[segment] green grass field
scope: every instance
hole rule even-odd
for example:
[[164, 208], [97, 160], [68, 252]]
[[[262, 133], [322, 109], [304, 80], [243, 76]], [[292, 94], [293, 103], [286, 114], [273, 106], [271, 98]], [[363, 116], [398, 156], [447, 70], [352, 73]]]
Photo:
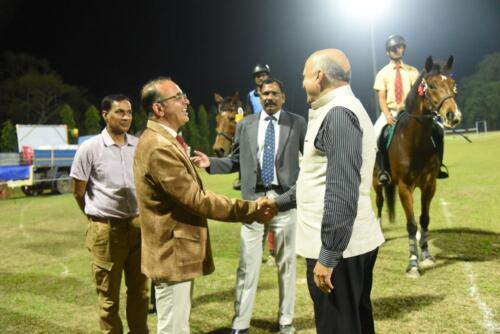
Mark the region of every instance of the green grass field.
[[[436, 266], [426, 271], [417, 279], [406, 278], [404, 271], [407, 263], [408, 253], [405, 219], [398, 202], [396, 224], [390, 224], [384, 218], [383, 227], [387, 241], [380, 250], [374, 274], [373, 301], [377, 333], [500, 333], [500, 143], [500, 132], [486, 135], [469, 135], [473, 142], [469, 143], [457, 136], [447, 137], [445, 161], [450, 169], [451, 179], [438, 181], [438, 188], [431, 210], [431, 251], [437, 260]], [[29, 199], [17, 193], [14, 199], [0, 201], [0, 307], [0, 333], [98, 333], [95, 292], [91, 282], [89, 257], [84, 245], [85, 221], [71, 195], [48, 195]], [[239, 249], [239, 224], [211, 222], [210, 227], [217, 272], [212, 275], [196, 280], [191, 322], [193, 333], [226, 333], [231, 323], [234, 287]], [[276, 268], [263, 265], [252, 323], [252, 333], [271, 333], [276, 331], [278, 294]], [[298, 259], [297, 299], [294, 325], [300, 333], [315, 333], [312, 307], [306, 285], [304, 259]], [[231, 196], [239, 196], [230, 188], [235, 175], [219, 176], [203, 176], [206, 188]], [[151, 316], [149, 320], [151, 332], [155, 334], [156, 316]]]

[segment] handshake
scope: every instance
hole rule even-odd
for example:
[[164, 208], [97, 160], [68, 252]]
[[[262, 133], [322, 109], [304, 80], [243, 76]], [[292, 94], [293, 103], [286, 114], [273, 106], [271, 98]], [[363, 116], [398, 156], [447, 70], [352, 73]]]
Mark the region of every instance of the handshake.
[[254, 200], [257, 205], [257, 222], [264, 224], [268, 223], [278, 212], [279, 211], [275, 200], [271, 198], [267, 197], [261, 197]]

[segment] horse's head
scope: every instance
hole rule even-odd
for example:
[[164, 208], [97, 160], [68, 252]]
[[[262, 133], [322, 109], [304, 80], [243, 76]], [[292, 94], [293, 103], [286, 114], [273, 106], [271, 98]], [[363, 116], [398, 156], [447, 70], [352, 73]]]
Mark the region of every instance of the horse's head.
[[218, 112], [216, 118], [216, 135], [215, 142], [213, 146], [213, 150], [218, 157], [222, 157], [227, 155], [231, 151], [232, 141], [235, 133], [237, 120], [238, 116], [243, 117], [242, 101], [239, 98], [239, 93], [235, 91], [235, 95], [224, 98], [215, 92], [215, 101], [218, 108]]
[[462, 115], [455, 100], [457, 92], [456, 84], [449, 72], [453, 65], [454, 58], [451, 55], [445, 64], [434, 62], [430, 55], [426, 61], [423, 77], [418, 88], [418, 93], [422, 98], [425, 109], [439, 114], [445, 127], [452, 128], [456, 126], [460, 123]]

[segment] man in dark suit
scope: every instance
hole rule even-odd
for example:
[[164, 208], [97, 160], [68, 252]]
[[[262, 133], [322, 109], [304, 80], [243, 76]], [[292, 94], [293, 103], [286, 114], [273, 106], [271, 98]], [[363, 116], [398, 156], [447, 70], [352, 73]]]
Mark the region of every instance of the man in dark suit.
[[[264, 195], [275, 197], [290, 189], [296, 182], [299, 171], [299, 155], [302, 151], [306, 129], [306, 124], [303, 117], [282, 110], [285, 99], [282, 82], [271, 78], [264, 81], [261, 90], [261, 100], [263, 111], [246, 117], [238, 123], [231, 156], [223, 158], [209, 158], [201, 152], [195, 152], [195, 156], [192, 160], [200, 167], [206, 168], [210, 174], [241, 172], [241, 187], [243, 199], [252, 200]], [[235, 311], [232, 326], [232, 333], [248, 333], [257, 286], [262, 256], [262, 238], [264, 231], [264, 226], [256, 223], [242, 224], [241, 231], [240, 260], [237, 273]], [[296, 264], [295, 247], [295, 229], [296, 213], [293, 209], [279, 213], [269, 223], [270, 231], [274, 234], [276, 263], [278, 268], [280, 296], [279, 310], [280, 333], [295, 333], [292, 325], [295, 299], [295, 268]]]
[[195, 278], [212, 273], [214, 268], [207, 222], [207, 218], [225, 221], [264, 221], [270, 218], [266, 214], [266, 210], [255, 202], [232, 199], [204, 190], [198, 174], [187, 153], [187, 146], [178, 134], [179, 128], [189, 121], [187, 110], [189, 101], [185, 93], [169, 78], [161, 78], [148, 83], [142, 88], [141, 96], [143, 107], [151, 113], [151, 118], [138, 143], [134, 159], [134, 175], [139, 209], [141, 217], [142, 253], [141, 269], [155, 284], [158, 325], [158, 334], [185, 334], [190, 332], [189, 325], [192, 290]]

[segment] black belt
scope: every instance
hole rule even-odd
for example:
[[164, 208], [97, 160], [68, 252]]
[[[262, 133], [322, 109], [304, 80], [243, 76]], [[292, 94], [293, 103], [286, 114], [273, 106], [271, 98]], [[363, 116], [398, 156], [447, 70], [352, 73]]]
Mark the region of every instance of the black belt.
[[284, 192], [282, 186], [278, 185], [271, 185], [267, 186], [263, 185], [256, 185], [255, 192], [257, 193], [266, 192], [272, 190], [279, 194], [285, 193]]

